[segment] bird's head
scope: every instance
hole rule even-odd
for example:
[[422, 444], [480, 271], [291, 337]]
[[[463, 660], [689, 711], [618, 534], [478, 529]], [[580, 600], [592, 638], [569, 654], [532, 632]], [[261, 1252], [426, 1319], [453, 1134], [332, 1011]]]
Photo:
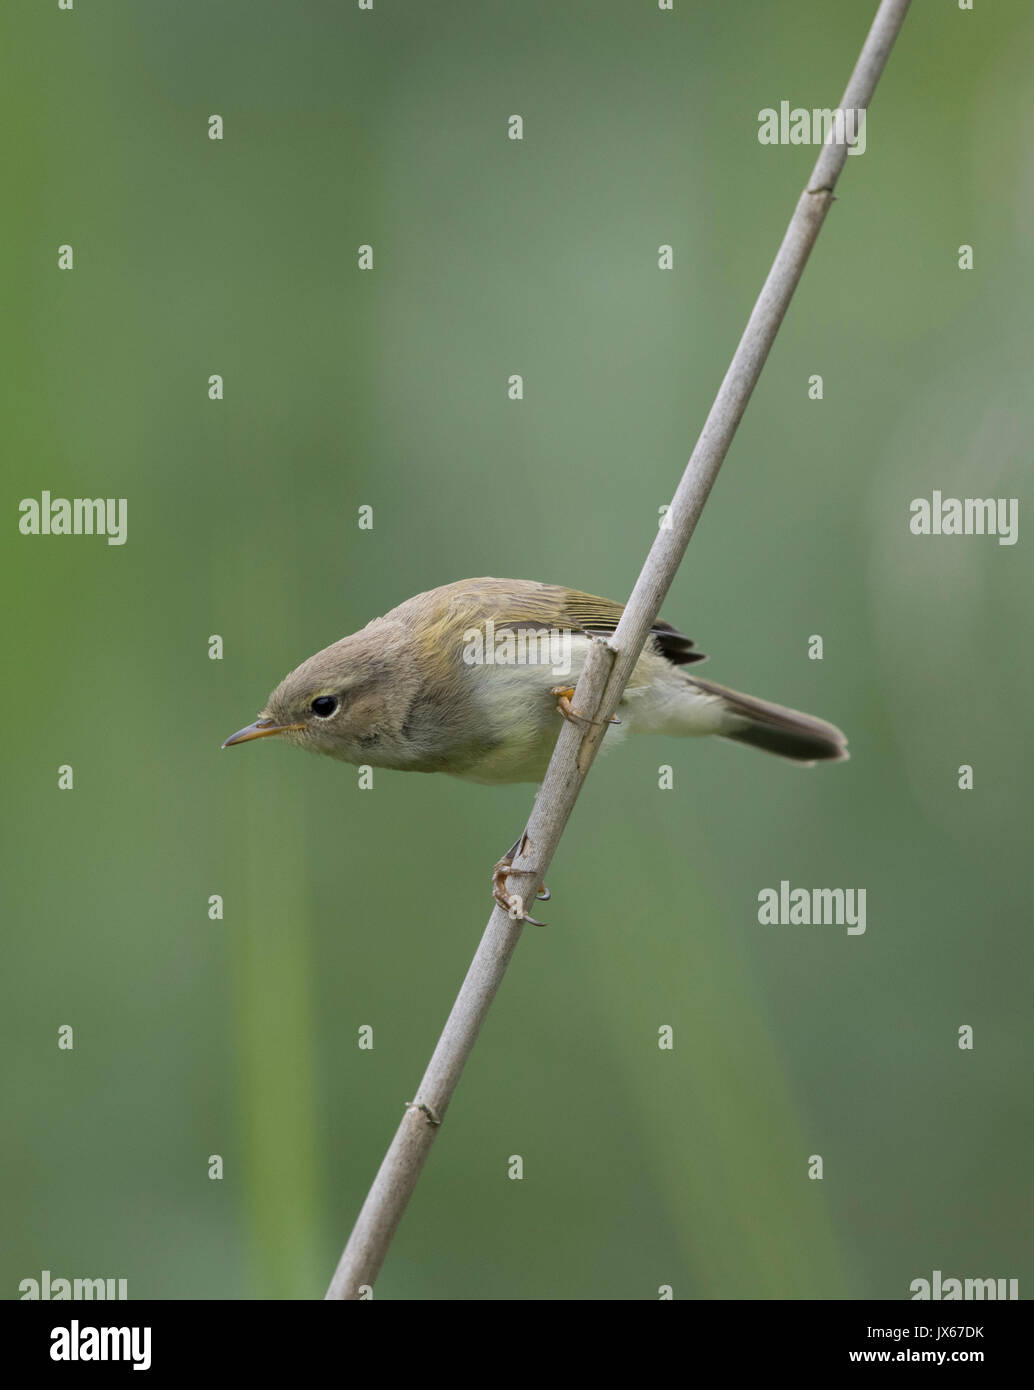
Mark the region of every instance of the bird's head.
[[259, 738], [277, 736], [290, 743], [352, 763], [363, 763], [376, 747], [388, 721], [392, 684], [381, 656], [365, 630], [344, 639], [309, 658], [287, 675], [271, 694], [257, 720], [226, 739], [223, 748]]

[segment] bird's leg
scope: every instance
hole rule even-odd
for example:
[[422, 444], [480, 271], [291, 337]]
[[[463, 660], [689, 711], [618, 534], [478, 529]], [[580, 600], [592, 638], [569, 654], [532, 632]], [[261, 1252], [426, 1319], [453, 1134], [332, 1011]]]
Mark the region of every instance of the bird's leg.
[[[590, 724], [598, 724], [603, 721], [592, 720], [575, 712], [571, 704], [571, 700], [576, 690], [573, 686], [556, 686], [551, 689], [550, 693], [557, 697], [557, 710], [566, 720]], [[617, 724], [621, 722], [615, 715], [607, 722]]]
[[[527, 836], [525, 831], [518, 840], [494, 866], [492, 878], [492, 895], [496, 902], [505, 909], [514, 921], [522, 920], [537, 926], [545, 926], [545, 924], [527, 915], [524, 910], [523, 901], [519, 895], [510, 895], [506, 889], [506, 880], [513, 867], [513, 860], [523, 852]], [[551, 895], [544, 883], [536, 895], [539, 900], [549, 900]]]
[[571, 704], [571, 699], [574, 694], [574, 687], [555, 686], [551, 690], [551, 694], [557, 697], [557, 710], [565, 719], [571, 721], [579, 720], [583, 717], [576, 715]]

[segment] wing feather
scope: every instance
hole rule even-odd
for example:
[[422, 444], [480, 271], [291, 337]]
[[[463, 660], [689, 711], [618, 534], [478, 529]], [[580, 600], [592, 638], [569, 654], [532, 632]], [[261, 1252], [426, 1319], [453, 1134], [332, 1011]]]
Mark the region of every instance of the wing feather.
[[[518, 586], [509, 581], [477, 580], [479, 593], [493, 613], [496, 626], [516, 629], [524, 627], [567, 627], [606, 637], [615, 631], [625, 606], [613, 600], [556, 585], [523, 583]], [[672, 664], [680, 666], [706, 660], [705, 654], [696, 650], [694, 642], [669, 623], [658, 618], [651, 631], [660, 653]], [[490, 586], [487, 591], [480, 586]]]

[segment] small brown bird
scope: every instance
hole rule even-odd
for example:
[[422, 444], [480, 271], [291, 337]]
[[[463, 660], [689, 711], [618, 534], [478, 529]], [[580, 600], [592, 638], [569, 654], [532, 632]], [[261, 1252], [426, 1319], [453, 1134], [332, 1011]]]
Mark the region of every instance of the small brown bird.
[[[539, 782], [545, 773], [559, 730], [557, 713], [576, 718], [569, 703], [592, 640], [614, 633], [623, 605], [565, 587], [523, 580], [477, 578], [445, 585], [414, 597], [303, 662], [276, 686], [258, 720], [225, 740], [224, 747], [270, 735], [353, 764], [423, 772], [440, 772], [478, 783]], [[847, 759], [845, 736], [831, 724], [690, 675], [684, 668], [705, 659], [690, 640], [666, 622], [657, 621], [620, 702], [620, 721], [607, 731], [604, 749], [632, 733], [716, 735], [807, 764]], [[494, 886], [500, 902], [500, 867], [507, 865], [514, 851], [497, 865]]]

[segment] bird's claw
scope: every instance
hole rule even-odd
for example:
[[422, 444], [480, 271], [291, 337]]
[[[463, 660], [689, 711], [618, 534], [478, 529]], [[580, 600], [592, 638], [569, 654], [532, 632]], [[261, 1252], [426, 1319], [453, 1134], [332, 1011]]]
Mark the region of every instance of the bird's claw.
[[[492, 880], [492, 897], [508, 914], [512, 921], [521, 921], [537, 926], [548, 925], [526, 914], [522, 895], [507, 893], [506, 880], [513, 867], [513, 857], [505, 857], [494, 866]], [[552, 896], [544, 884], [536, 895], [539, 900], [548, 900]]]
[[[604, 721], [593, 720], [576, 712], [571, 705], [571, 699], [575, 693], [574, 687], [566, 686], [557, 686], [552, 688], [550, 693], [557, 697], [557, 710], [568, 721], [590, 724], [598, 724]], [[616, 716], [612, 716], [607, 722], [617, 724], [621, 722]]]

